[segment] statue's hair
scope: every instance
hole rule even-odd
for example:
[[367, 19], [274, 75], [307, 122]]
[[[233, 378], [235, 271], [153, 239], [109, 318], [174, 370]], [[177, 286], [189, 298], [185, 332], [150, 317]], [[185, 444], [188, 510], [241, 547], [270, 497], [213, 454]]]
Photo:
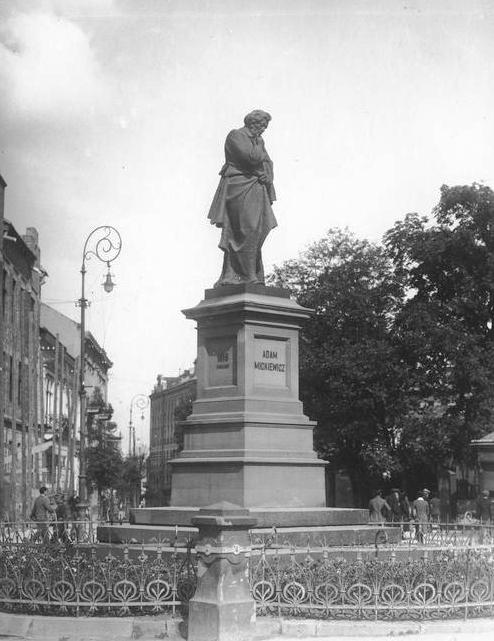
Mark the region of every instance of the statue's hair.
[[258, 109], [256, 109], [247, 114], [244, 119], [244, 124], [247, 126], [252, 123], [256, 123], [261, 122], [267, 120], [268, 122], [272, 119], [270, 114], [268, 112]]

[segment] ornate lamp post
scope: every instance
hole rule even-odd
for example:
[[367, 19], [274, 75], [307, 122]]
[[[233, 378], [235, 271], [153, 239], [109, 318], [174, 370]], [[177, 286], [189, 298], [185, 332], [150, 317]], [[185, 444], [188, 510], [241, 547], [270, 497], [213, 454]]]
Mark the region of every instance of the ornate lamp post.
[[149, 405], [149, 397], [143, 394], [136, 394], [132, 399], [130, 405], [129, 428], [129, 456], [136, 456], [136, 440], [135, 427], [133, 424], [133, 407], [136, 406], [141, 412], [141, 419], [144, 419], [144, 411]]
[[110, 271], [110, 265], [120, 254], [122, 243], [120, 234], [114, 227], [106, 225], [93, 229], [85, 241], [82, 257], [81, 276], [81, 297], [77, 302], [81, 310], [80, 319], [80, 351], [79, 374], [80, 420], [79, 480], [79, 508], [82, 516], [85, 512], [88, 500], [86, 483], [87, 469], [86, 461], [87, 435], [86, 410], [85, 371], [85, 311], [88, 306], [88, 301], [85, 296], [85, 285], [86, 261], [94, 257], [107, 264], [108, 271], [103, 286], [105, 292], [110, 293], [113, 289], [114, 285]]

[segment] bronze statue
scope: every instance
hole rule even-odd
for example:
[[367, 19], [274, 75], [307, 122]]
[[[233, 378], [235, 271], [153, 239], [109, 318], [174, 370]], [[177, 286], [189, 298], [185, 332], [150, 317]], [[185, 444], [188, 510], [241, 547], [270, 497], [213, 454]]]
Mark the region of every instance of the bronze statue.
[[229, 132], [225, 144], [225, 163], [220, 172], [221, 178], [208, 215], [211, 223], [222, 229], [219, 247], [224, 251], [223, 272], [214, 287], [235, 284], [264, 284], [264, 272], [261, 253], [262, 246], [270, 230], [277, 225], [271, 206], [276, 197], [273, 182], [273, 164], [267, 152], [261, 135], [267, 127], [271, 118], [270, 114], [261, 110], [255, 110], [246, 115], [244, 119], [245, 126]]

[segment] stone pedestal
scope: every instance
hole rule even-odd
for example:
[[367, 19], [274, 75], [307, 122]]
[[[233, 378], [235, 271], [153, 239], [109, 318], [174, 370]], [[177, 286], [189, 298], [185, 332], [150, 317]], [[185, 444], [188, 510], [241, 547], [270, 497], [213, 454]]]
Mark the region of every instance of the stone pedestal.
[[234, 641], [251, 638], [255, 621], [255, 603], [250, 594], [248, 566], [247, 561], [250, 549], [249, 529], [256, 525], [256, 520], [249, 515], [248, 511], [225, 503], [201, 510], [192, 520], [199, 531], [196, 549], [198, 560], [198, 579], [196, 592], [189, 604], [188, 641]]
[[193, 412], [184, 424], [184, 449], [173, 462], [171, 505], [175, 507], [203, 507], [225, 500], [242, 507], [321, 508], [325, 506], [324, 462], [318, 459], [313, 450], [313, 424], [304, 414], [298, 395], [298, 339], [300, 326], [312, 313], [292, 300], [286, 290], [257, 285], [224, 287], [205, 291], [205, 299], [195, 307], [184, 311], [186, 317], [197, 321], [198, 338], [197, 379], [197, 399], [193, 405]]

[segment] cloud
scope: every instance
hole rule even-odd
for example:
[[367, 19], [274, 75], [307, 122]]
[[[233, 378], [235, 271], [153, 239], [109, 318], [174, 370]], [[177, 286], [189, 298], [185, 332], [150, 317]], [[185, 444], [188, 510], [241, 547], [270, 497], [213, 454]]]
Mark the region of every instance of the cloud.
[[54, 13], [15, 13], [6, 22], [0, 34], [0, 84], [3, 88], [3, 99], [0, 108], [0, 115], [11, 126], [29, 123], [30, 128], [36, 123], [52, 127], [63, 127], [87, 117], [103, 108], [108, 98], [108, 91], [88, 36], [76, 24]]

